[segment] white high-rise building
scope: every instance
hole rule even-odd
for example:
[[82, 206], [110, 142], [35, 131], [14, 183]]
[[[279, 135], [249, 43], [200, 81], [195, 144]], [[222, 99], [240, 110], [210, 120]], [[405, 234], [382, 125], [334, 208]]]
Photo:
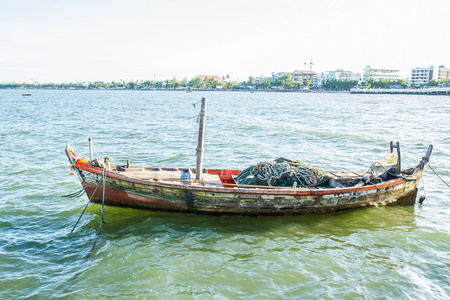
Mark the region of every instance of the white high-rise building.
[[433, 79], [433, 75], [434, 67], [433, 65], [428, 68], [423, 68], [417, 67], [412, 69], [411, 74], [411, 84], [413, 84], [419, 86], [423, 85], [427, 85], [429, 81]]

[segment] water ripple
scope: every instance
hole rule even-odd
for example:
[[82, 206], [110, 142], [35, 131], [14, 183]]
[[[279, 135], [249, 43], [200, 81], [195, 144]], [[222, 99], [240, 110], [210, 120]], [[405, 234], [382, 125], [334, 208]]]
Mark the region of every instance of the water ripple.
[[435, 146], [431, 161], [433, 168], [449, 183], [450, 147], [450, 129], [447, 116], [450, 111], [448, 97], [329, 94], [216, 92], [192, 93], [149, 91], [31, 91], [36, 98], [25, 98], [17, 90], [1, 90], [0, 95], [0, 169], [1, 192], [0, 197], [0, 299], [22, 298], [43, 299], [58, 297], [70, 299], [91, 298], [118, 298], [233, 299], [237, 298], [278, 299], [404, 298], [417, 299], [450, 299], [450, 279], [450, 191], [428, 170], [424, 182], [427, 199], [424, 204], [411, 207], [391, 207], [371, 208], [335, 216], [301, 216], [250, 218], [232, 218], [162, 213], [107, 207], [101, 236], [93, 252], [89, 252], [100, 224], [100, 206], [91, 204], [70, 239], [69, 234], [87, 201], [86, 197], [70, 199], [60, 196], [80, 190], [77, 176], [69, 176], [70, 170], [63, 150], [66, 140], [82, 155], [88, 156], [87, 137], [92, 137], [100, 156], [110, 155], [117, 164], [130, 159], [133, 164], [144, 166], [188, 167], [195, 166], [198, 108], [191, 106], [202, 97], [208, 97], [204, 166], [244, 168], [259, 161], [285, 157], [302, 160], [323, 169], [365, 170], [387, 152], [390, 140], [401, 141], [404, 165], [416, 164], [431, 142]]

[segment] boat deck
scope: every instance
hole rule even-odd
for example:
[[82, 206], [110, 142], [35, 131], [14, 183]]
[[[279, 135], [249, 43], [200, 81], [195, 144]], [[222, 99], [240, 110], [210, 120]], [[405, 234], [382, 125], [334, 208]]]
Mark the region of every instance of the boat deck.
[[[195, 181], [195, 177], [196, 169], [192, 168], [161, 168], [141, 167], [131, 166], [129, 167], [117, 167], [114, 171], [129, 178], [152, 181], [162, 181], [173, 184], [177, 184], [184, 183], [192, 185], [211, 186], [222, 187], [235, 184], [234, 180], [230, 181], [231, 176], [225, 180], [222, 176], [219, 175], [220, 171], [228, 171], [228, 173], [238, 174], [240, 170], [211, 170], [205, 169], [203, 170], [202, 179], [199, 183]], [[342, 187], [356, 184], [362, 180], [363, 180], [363, 175], [367, 172], [341, 172], [331, 171], [327, 173], [330, 177], [330, 187]]]

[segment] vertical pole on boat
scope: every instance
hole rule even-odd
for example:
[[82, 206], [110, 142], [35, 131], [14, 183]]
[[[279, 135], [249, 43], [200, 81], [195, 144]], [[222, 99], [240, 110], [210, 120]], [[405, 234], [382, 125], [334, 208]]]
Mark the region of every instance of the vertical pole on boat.
[[202, 98], [201, 110], [200, 113], [199, 117], [200, 117], [199, 127], [198, 144], [196, 152], [197, 156], [196, 171], [196, 179], [197, 181], [201, 180], [202, 170], [203, 153], [204, 149], [203, 144], [204, 146], [204, 133], [206, 114], [206, 98]]
[[397, 154], [398, 160], [397, 158], [396, 174], [399, 175], [401, 171], [401, 157], [400, 148], [400, 144], [398, 141], [395, 145], [393, 141], [391, 141], [390, 144], [390, 152], [392, 153], [394, 148], [398, 149], [397, 150]]
[[401, 158], [400, 147], [400, 143], [398, 142], [397, 141], [396, 146], [398, 155], [397, 168], [397, 174], [398, 176], [401, 172]]
[[92, 138], [89, 138], [89, 145], [90, 157], [90, 161], [93, 161], [93, 143]]

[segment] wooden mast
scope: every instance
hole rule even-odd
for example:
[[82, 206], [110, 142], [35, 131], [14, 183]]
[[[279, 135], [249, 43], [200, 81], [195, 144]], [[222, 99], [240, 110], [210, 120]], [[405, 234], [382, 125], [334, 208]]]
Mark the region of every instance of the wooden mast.
[[201, 109], [199, 117], [200, 117], [199, 125], [198, 144], [196, 152], [197, 156], [196, 171], [196, 180], [199, 181], [201, 180], [202, 170], [203, 157], [204, 147], [203, 148], [204, 142], [204, 133], [206, 114], [206, 98], [202, 98]]
[[93, 143], [92, 138], [87, 139], [89, 140], [89, 147], [90, 157], [90, 161], [93, 161]]

